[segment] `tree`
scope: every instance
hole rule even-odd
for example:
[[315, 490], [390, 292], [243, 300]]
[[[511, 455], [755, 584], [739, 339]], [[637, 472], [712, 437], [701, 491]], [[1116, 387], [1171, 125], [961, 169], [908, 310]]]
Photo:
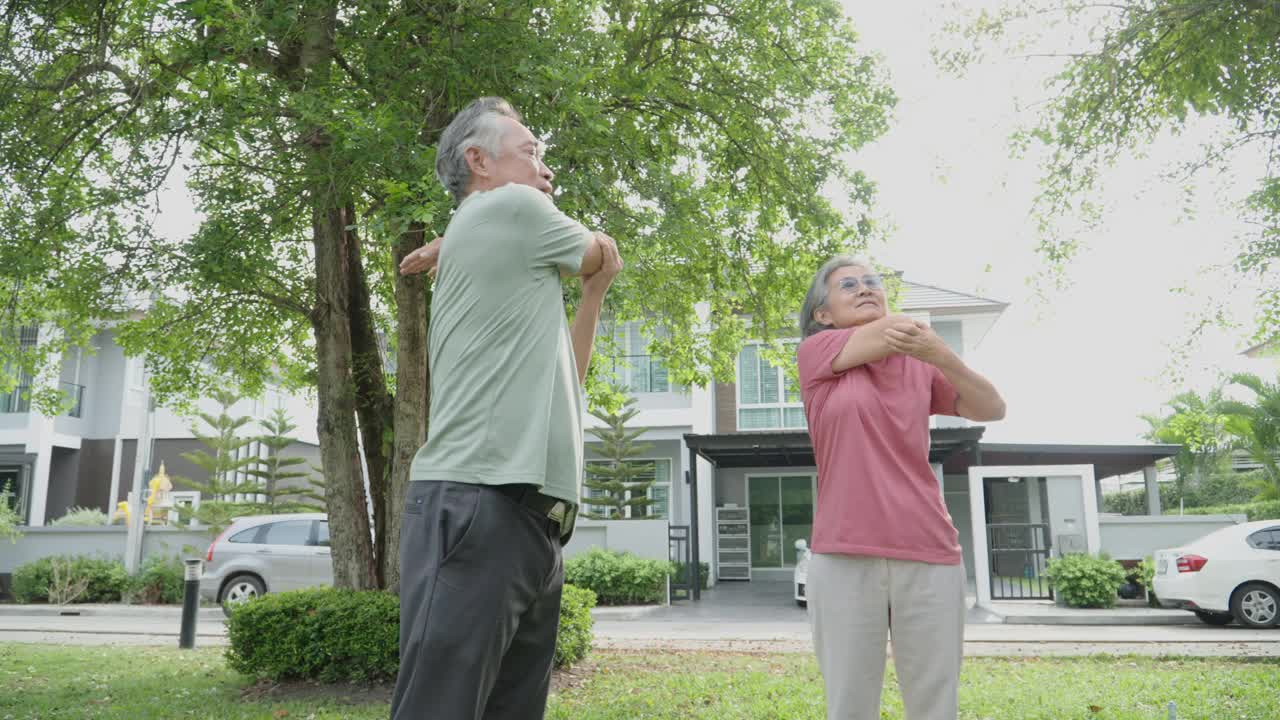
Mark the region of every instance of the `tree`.
[[1056, 54], [1065, 64], [1050, 80], [1051, 97], [1043, 106], [1038, 123], [1014, 138], [1019, 147], [1043, 146], [1047, 151], [1036, 208], [1042, 232], [1040, 249], [1053, 267], [1060, 269], [1080, 249], [1076, 236], [1062, 234], [1062, 220], [1098, 221], [1096, 198], [1101, 170], [1164, 133], [1179, 133], [1207, 117], [1224, 119], [1230, 128], [1201, 150], [1190, 150], [1178, 171], [1185, 178], [1229, 166], [1234, 154], [1256, 153], [1269, 159], [1263, 177], [1238, 209], [1255, 228], [1236, 257], [1233, 270], [1259, 281], [1257, 341], [1280, 337], [1280, 278], [1276, 274], [1280, 245], [1280, 100], [1274, 89], [1280, 84], [1280, 5], [1272, 0], [1117, 0], [1105, 3], [1082, 0], [1015, 0], [996, 12], [981, 11], [951, 26], [963, 42], [936, 53], [944, 66], [957, 70], [980, 59], [994, 40], [1006, 40], [1021, 51], [1045, 37], [1079, 37], [1084, 46]]
[[[98, 322], [112, 320], [127, 351], [145, 355], [160, 395], [201, 393], [225, 375], [254, 395], [271, 379], [316, 390], [319, 438], [332, 531], [335, 585], [360, 588], [396, 586], [400, 513], [410, 461], [426, 437], [428, 287], [423, 277], [398, 278], [397, 262], [447, 225], [452, 204], [432, 177], [436, 141], [454, 111], [477, 95], [504, 94], [551, 143], [561, 208], [620, 240], [630, 269], [611, 292], [611, 313], [622, 320], [643, 318], [670, 331], [657, 347], [682, 385], [729, 376], [748, 321], [767, 339], [788, 328], [812, 270], [832, 253], [859, 248], [872, 232], [872, 183], [843, 159], [884, 131], [893, 97], [875, 60], [858, 52], [855, 35], [834, 0], [733, 0], [708, 6], [683, 0], [556, 2], [385, 3], [380, 0], [251, 0], [247, 3], [0, 0], [0, 250], [0, 326], [36, 324], [60, 329], [50, 342], [20, 353], [5, 346], [18, 365], [37, 370], [62, 346], [86, 345]], [[159, 188], [176, 180], [180, 165], [202, 216], [187, 236], [165, 238], [152, 225]], [[844, 216], [818, 191], [833, 188], [852, 199]], [[384, 375], [381, 336], [395, 355], [395, 378]], [[696, 307], [705, 300], [718, 322], [704, 327]]]
[[241, 436], [239, 431], [253, 420], [248, 416], [231, 416], [229, 410], [239, 399], [233, 394], [224, 390], [217, 390], [214, 395], [221, 408], [217, 415], [205, 412], [196, 413], [211, 430], [205, 433], [194, 427], [190, 431], [209, 449], [182, 453], [182, 457], [206, 472], [202, 478], [173, 477], [175, 484], [201, 492], [202, 500], [198, 509], [193, 511], [179, 509], [183, 514], [215, 529], [225, 526], [235, 515], [264, 514], [263, 503], [257, 502], [258, 484], [247, 479], [247, 471], [259, 459], [242, 451], [252, 442], [252, 438]]
[[1249, 390], [1253, 395], [1253, 402], [1224, 401], [1218, 409], [1227, 416], [1226, 429], [1239, 439], [1240, 445], [1254, 461], [1261, 465], [1265, 481], [1260, 488], [1260, 500], [1280, 499], [1280, 383], [1265, 381], [1256, 375], [1240, 372], [1231, 377], [1230, 384]]
[[[256, 467], [248, 468], [247, 473], [258, 481], [260, 494], [264, 496], [271, 512], [292, 512], [323, 509], [325, 500], [321, 489], [314, 486], [312, 473], [289, 469], [307, 463], [306, 458], [283, 456], [283, 452], [296, 442], [291, 433], [296, 429], [287, 413], [281, 408], [276, 408], [270, 417], [260, 423], [267, 432], [255, 439], [269, 450], [266, 457], [257, 459]], [[292, 480], [306, 480], [305, 484], [286, 484]]]
[[1198, 486], [1205, 477], [1219, 468], [1231, 446], [1231, 438], [1225, 430], [1226, 418], [1218, 408], [1223, 400], [1221, 388], [1215, 388], [1202, 397], [1194, 391], [1181, 392], [1167, 403], [1173, 412], [1165, 416], [1142, 416], [1150, 428], [1146, 436], [1150, 441], [1181, 445], [1173, 459], [1177, 480], [1178, 497], [1185, 495], [1187, 485]]
[[648, 508], [654, 503], [647, 493], [654, 483], [654, 463], [633, 461], [653, 448], [651, 444], [635, 442], [646, 428], [628, 428], [627, 424], [639, 413], [634, 396], [627, 396], [621, 410], [594, 409], [591, 414], [606, 425], [601, 428], [592, 428], [588, 431], [601, 442], [600, 461], [593, 460], [587, 463], [583, 494], [584, 502], [589, 498], [589, 509], [584, 508], [584, 516], [599, 519], [623, 519], [628, 517], [625, 508], [631, 507], [629, 518], [638, 519], [649, 517]]

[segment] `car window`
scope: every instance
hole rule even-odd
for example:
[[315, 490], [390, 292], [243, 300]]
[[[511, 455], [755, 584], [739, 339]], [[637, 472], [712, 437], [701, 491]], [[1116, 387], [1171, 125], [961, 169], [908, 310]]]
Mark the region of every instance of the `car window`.
[[312, 520], [294, 520], [277, 522], [268, 524], [264, 539], [260, 542], [270, 545], [306, 545], [310, 537], [311, 526]]
[[227, 542], [236, 543], [253, 543], [257, 542], [256, 537], [263, 526], [255, 526], [239, 532], [229, 538]]
[[1259, 549], [1280, 551], [1280, 527], [1268, 528], [1255, 532], [1248, 537], [1248, 544], [1252, 547]]
[[316, 545], [321, 546], [330, 546], [329, 526], [327, 520], [322, 520], [318, 522], [317, 531]]

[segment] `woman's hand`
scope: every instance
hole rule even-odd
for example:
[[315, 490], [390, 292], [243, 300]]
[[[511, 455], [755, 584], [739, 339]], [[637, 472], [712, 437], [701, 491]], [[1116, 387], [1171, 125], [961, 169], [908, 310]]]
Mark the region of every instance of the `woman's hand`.
[[936, 366], [944, 364], [954, 356], [953, 352], [928, 324], [918, 320], [896, 323], [884, 330], [885, 341], [894, 352], [910, 356]]

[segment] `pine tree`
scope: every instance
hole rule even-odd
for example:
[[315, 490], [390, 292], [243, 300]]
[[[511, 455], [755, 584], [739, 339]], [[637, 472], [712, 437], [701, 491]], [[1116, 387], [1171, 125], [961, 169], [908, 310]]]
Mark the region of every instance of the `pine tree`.
[[262, 489], [256, 479], [249, 477], [249, 468], [261, 461], [258, 457], [242, 452], [255, 438], [240, 435], [240, 431], [253, 420], [248, 416], [233, 417], [228, 411], [239, 399], [235, 394], [222, 390], [215, 390], [213, 395], [221, 407], [217, 416], [203, 411], [196, 414], [212, 431], [206, 434], [193, 427], [191, 433], [209, 449], [181, 454], [184, 458], [204, 471], [206, 476], [198, 479], [181, 476], [173, 476], [174, 484], [201, 492], [201, 501], [197, 510], [179, 508], [182, 521], [194, 520], [218, 532], [237, 516], [273, 513], [272, 505], [259, 499]]
[[590, 413], [606, 425], [602, 428], [592, 428], [589, 432], [601, 441], [600, 460], [588, 463], [586, 470], [584, 501], [584, 516], [596, 519], [626, 519], [624, 508], [631, 507], [631, 519], [641, 519], [648, 515], [647, 509], [653, 502], [647, 492], [654, 482], [654, 465], [652, 461], [634, 462], [633, 459], [651, 449], [651, 444], [638, 444], [634, 441], [644, 432], [645, 428], [628, 429], [627, 424], [639, 411], [634, 407], [635, 397], [628, 397], [620, 411], [611, 413], [597, 408]]
[[[267, 433], [255, 439], [269, 450], [267, 458], [258, 458], [256, 466], [247, 470], [248, 474], [261, 482], [257, 492], [263, 496], [272, 512], [316, 511], [324, 509], [323, 487], [317, 485], [311, 472], [294, 470], [290, 468], [306, 463], [306, 458], [282, 456], [282, 452], [296, 441], [290, 434], [297, 428], [282, 408], [276, 408], [270, 418], [260, 422]], [[288, 480], [307, 479], [306, 486], [287, 485]]]

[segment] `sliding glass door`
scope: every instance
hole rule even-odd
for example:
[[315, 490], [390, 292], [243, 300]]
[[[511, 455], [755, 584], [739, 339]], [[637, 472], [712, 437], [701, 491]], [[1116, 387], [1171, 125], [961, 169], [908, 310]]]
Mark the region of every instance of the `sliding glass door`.
[[810, 540], [813, 519], [814, 481], [811, 475], [790, 476], [752, 476], [748, 478], [748, 497], [751, 527], [751, 562], [753, 568], [763, 569], [794, 567], [796, 560], [795, 540], [800, 539]]

